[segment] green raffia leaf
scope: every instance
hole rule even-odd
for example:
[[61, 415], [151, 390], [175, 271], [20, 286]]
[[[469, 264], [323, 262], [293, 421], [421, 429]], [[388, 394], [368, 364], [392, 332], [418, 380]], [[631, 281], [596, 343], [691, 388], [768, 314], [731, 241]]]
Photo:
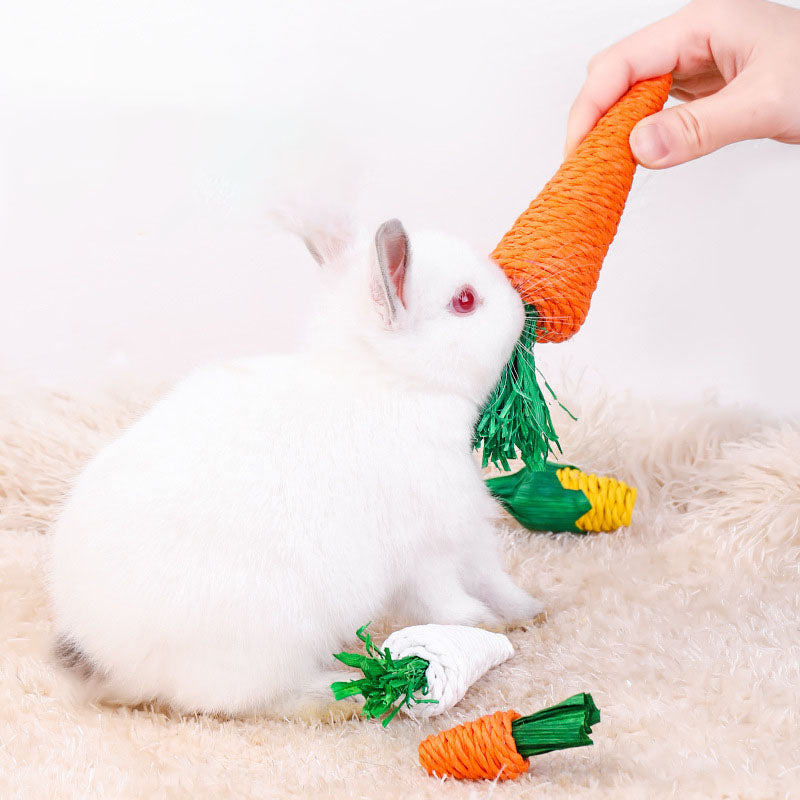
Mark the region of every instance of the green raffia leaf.
[[348, 666], [360, 669], [366, 677], [348, 682], [334, 682], [330, 687], [337, 701], [358, 694], [366, 698], [361, 712], [368, 718], [376, 718], [388, 714], [382, 723], [385, 728], [402, 707], [420, 703], [438, 703], [435, 699], [425, 698], [429, 690], [426, 673], [430, 662], [418, 656], [410, 656], [394, 660], [388, 648], [382, 650], [374, 644], [366, 629], [371, 622], [358, 629], [356, 636], [364, 643], [366, 655], [343, 652], [333, 655], [336, 659]]
[[[483, 447], [483, 466], [493, 463], [506, 471], [510, 470], [509, 461], [519, 456], [531, 470], [541, 470], [549, 454], [553, 453], [553, 445], [561, 450], [546, 401], [538, 381], [533, 349], [536, 339], [537, 313], [534, 306], [525, 304], [526, 320], [519, 340], [496, 386], [481, 413], [473, 433], [473, 448]], [[555, 401], [556, 395], [544, 379], [543, 384]]]
[[558, 704], [528, 716], [518, 718], [512, 722], [512, 734], [519, 754], [524, 758], [552, 751], [594, 744], [590, 737], [591, 727], [600, 721], [600, 712], [589, 693], [579, 693]]
[[526, 466], [516, 472], [487, 479], [486, 484], [491, 492], [520, 524], [532, 531], [571, 532], [586, 535], [575, 524], [577, 520], [593, 508], [584, 491], [564, 488], [557, 477], [557, 471], [566, 465], [546, 462], [540, 472]]

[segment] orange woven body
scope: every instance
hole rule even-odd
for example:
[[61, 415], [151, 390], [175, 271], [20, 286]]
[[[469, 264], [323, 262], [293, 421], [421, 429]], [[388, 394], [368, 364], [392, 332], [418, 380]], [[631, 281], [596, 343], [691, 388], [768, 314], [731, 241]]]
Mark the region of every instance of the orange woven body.
[[430, 775], [449, 776], [460, 779], [495, 779], [499, 776], [500, 780], [514, 779], [528, 771], [529, 762], [518, 754], [512, 732], [512, 722], [521, 716], [516, 711], [511, 710], [488, 715], [427, 737], [419, 746], [419, 761]]
[[662, 108], [671, 86], [671, 75], [639, 82], [607, 112], [496, 247], [491, 256], [502, 267], [525, 302], [536, 306], [540, 323], [538, 341], [563, 341], [575, 333], [585, 319], [603, 260], [614, 237], [631, 185], [636, 165], [628, 141], [631, 131], [637, 122]]

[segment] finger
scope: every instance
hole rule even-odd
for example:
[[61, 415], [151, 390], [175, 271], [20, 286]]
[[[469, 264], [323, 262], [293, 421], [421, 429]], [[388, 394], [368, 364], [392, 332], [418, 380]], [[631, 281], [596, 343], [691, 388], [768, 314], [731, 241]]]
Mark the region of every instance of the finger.
[[759, 91], [745, 80], [736, 79], [720, 91], [710, 96], [666, 109], [642, 120], [633, 130], [630, 139], [631, 148], [638, 162], [647, 168], [658, 169], [678, 165], [707, 154], [728, 144], [746, 139], [772, 136], [770, 110], [767, 104], [759, 103]]
[[706, 60], [706, 56], [681, 56], [681, 49], [687, 26], [684, 16], [685, 8], [675, 14], [644, 28], [595, 56], [589, 65], [587, 78], [572, 107], [568, 119], [565, 151], [568, 156], [608, 109], [637, 81], [672, 72], [681, 60], [681, 69], [691, 68], [692, 62]]

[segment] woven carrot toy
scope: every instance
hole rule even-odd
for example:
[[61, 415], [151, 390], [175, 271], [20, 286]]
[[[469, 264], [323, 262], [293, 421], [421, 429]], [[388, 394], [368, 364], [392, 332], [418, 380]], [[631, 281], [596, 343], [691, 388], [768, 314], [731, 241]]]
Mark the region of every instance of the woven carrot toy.
[[589, 736], [592, 726], [600, 721], [600, 713], [589, 693], [579, 693], [556, 705], [525, 717], [514, 711], [496, 712], [428, 737], [419, 745], [419, 760], [429, 775], [476, 780], [480, 779], [501, 780], [515, 779], [529, 770], [529, 757], [551, 751], [594, 744]]
[[672, 83], [670, 74], [636, 83], [602, 118], [505, 235], [490, 256], [502, 267], [526, 304], [526, 324], [517, 346], [474, 430], [474, 447], [482, 447], [484, 467], [491, 462], [509, 471], [508, 461], [519, 455], [529, 468], [539, 471], [558, 440], [537, 377], [532, 348], [535, 342], [561, 342], [573, 335], [585, 320], [602, 263], [615, 234], [630, 189], [636, 166], [627, 138], [639, 120], [662, 109]]

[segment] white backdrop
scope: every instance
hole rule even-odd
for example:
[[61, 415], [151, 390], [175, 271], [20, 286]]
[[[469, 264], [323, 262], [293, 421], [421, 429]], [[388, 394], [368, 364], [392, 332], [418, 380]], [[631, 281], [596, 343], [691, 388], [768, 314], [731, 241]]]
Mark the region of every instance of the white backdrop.
[[[679, 6], [665, 0], [530, 0], [526, 2], [219, 2], [0, 2], [0, 384], [6, 388], [30, 382], [70, 388], [135, 376], [169, 376], [210, 358], [291, 348], [306, 322], [316, 269], [300, 244], [270, 225], [269, 210], [288, 193], [320, 194], [352, 208], [370, 225], [390, 216], [462, 235], [486, 253], [560, 163], [567, 112], [593, 52]], [[738, 144], [690, 165], [659, 173], [639, 172], [617, 239], [607, 259], [588, 321], [572, 342], [539, 346], [539, 358], [549, 376], [576, 375], [635, 394], [694, 400], [715, 393], [725, 401], [751, 403], [776, 414], [800, 413], [796, 313], [800, 284], [798, 188], [800, 184], [800, 148], [763, 142]]]

